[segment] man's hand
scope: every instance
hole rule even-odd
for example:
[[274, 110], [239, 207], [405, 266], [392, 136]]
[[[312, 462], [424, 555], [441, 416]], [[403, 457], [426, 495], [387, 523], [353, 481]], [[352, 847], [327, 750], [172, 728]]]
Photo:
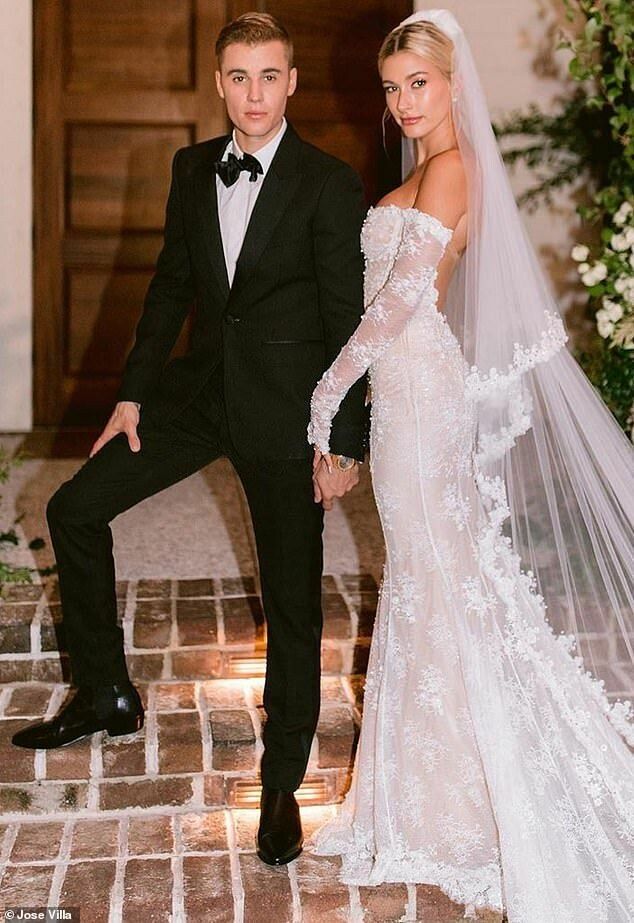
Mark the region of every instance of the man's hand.
[[137, 432], [137, 428], [140, 418], [139, 410], [135, 402], [127, 401], [117, 402], [114, 410], [103, 431], [92, 447], [89, 457], [94, 455], [108, 442], [119, 433], [124, 432], [127, 436], [130, 449], [134, 452], [140, 451], [141, 445]]
[[334, 498], [343, 496], [357, 485], [359, 481], [359, 466], [357, 462], [351, 468], [345, 471], [339, 469], [333, 465], [331, 456], [327, 454], [323, 455], [315, 446], [313, 466], [313, 481], [315, 502], [321, 502], [325, 511], [332, 510]]

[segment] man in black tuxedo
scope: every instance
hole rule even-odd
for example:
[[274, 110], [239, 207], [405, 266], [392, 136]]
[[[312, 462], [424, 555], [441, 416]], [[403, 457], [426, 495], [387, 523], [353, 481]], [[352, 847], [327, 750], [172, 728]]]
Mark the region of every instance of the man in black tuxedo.
[[[363, 311], [360, 230], [365, 211], [360, 178], [349, 166], [302, 141], [284, 118], [286, 102], [297, 86], [290, 39], [281, 25], [268, 15], [246, 14], [223, 29], [217, 43], [217, 85], [235, 129], [231, 134], [176, 151], [166, 212], [165, 238], [123, 375], [116, 408], [83, 467], [52, 496], [46, 511], [58, 565], [62, 609], [76, 695], [54, 719], [16, 733], [13, 743], [32, 748], [58, 747], [103, 728], [116, 735], [135, 731], [143, 725], [143, 706], [127, 672], [121, 627], [117, 626], [111, 521], [116, 515], [224, 455], [231, 460], [241, 480], [252, 513], [267, 628], [264, 751], [261, 763], [262, 795], [258, 855], [271, 865], [288, 862], [301, 852], [302, 830], [294, 793], [304, 776], [320, 705], [321, 586], [323, 510], [358, 482], [358, 462], [364, 458], [368, 421], [363, 380], [349, 391], [334, 422], [331, 441], [337, 465], [330, 473], [323, 464], [312, 474], [312, 451], [307, 441], [310, 397], [318, 380], [357, 326]], [[166, 361], [188, 314], [195, 303], [190, 351], [183, 357]]]

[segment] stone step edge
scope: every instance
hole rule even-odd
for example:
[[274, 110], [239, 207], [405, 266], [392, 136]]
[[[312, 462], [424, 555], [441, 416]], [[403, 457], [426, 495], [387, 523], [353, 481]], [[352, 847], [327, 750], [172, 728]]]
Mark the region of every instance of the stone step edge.
[[[22, 809], [8, 810], [0, 806], [0, 817], [3, 824], [26, 817], [53, 819], [58, 818], [97, 816], [144, 815], [151, 813], [183, 813], [200, 810], [206, 811], [224, 809], [246, 810], [259, 808], [259, 794], [261, 787], [259, 775], [237, 776], [201, 772], [192, 774], [150, 775], [92, 780], [71, 781], [65, 780], [43, 780], [20, 783], [0, 783], [0, 805], [6, 804], [5, 795], [13, 793], [16, 798], [30, 796], [38, 792], [45, 794], [64, 791], [75, 799], [80, 786], [98, 794], [99, 789], [106, 786], [140, 783], [168, 782], [176, 779], [191, 781], [191, 797], [180, 802], [158, 801], [146, 805], [128, 804], [115, 807], [103, 807], [94, 797], [92, 804], [74, 806], [70, 803], [65, 807], [48, 807], [29, 804]], [[345, 768], [309, 769], [301, 785], [295, 794], [300, 806], [323, 806], [340, 802], [351, 778], [351, 767]], [[208, 792], [205, 784], [206, 780], [221, 782], [221, 786], [216, 785], [216, 791]]]
[[[141, 653], [136, 650], [126, 652], [130, 675], [133, 681], [159, 682], [180, 681], [201, 681], [215, 679], [258, 679], [264, 675], [265, 658], [261, 650], [248, 649], [206, 648], [197, 646], [178, 649], [154, 649]], [[42, 653], [25, 656], [9, 655], [0, 658], [0, 686], [18, 682], [64, 682], [62, 664], [68, 665], [68, 658], [63, 655]], [[323, 675], [347, 675], [353, 673], [364, 673], [367, 662], [371, 638], [362, 638], [328, 641], [322, 648], [321, 665]], [[241, 658], [257, 659], [257, 669], [237, 670]], [[195, 664], [196, 658], [212, 660], [212, 666], [200, 666]], [[185, 659], [185, 663], [179, 665], [179, 658]], [[187, 658], [193, 662], [187, 665]]]

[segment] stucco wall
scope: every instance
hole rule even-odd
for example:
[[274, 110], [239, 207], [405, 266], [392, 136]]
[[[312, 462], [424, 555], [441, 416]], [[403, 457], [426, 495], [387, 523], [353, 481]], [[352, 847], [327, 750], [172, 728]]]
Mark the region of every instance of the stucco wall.
[[32, 157], [32, 13], [30, 0], [0, 0], [0, 111], [2, 118], [2, 142], [0, 146], [0, 430], [10, 431], [30, 430], [32, 418]]

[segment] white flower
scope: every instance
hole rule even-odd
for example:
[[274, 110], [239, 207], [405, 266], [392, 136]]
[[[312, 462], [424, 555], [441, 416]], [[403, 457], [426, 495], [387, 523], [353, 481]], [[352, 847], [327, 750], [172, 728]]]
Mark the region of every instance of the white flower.
[[630, 254], [629, 261], [630, 265], [634, 270], [634, 252]]
[[619, 276], [614, 284], [616, 291], [620, 294], [622, 294], [626, 302], [631, 305], [634, 304], [634, 276], [627, 277], [625, 276]]
[[578, 265], [577, 269], [580, 274], [582, 274], [586, 272], [590, 269], [589, 263], [585, 262], [583, 262]]
[[624, 201], [619, 208], [615, 215], [613, 219], [614, 223], [620, 226], [624, 224], [628, 215], [632, 212], [633, 209], [631, 204], [627, 201]]
[[630, 248], [634, 248], [634, 227], [629, 227], [624, 231], [622, 236], [625, 236], [626, 241]]
[[586, 261], [588, 257], [590, 252], [588, 247], [584, 245], [577, 245], [573, 247], [571, 253], [572, 259], [578, 262], [582, 262]]
[[610, 245], [613, 250], [617, 252], [623, 252], [629, 248], [629, 243], [625, 233], [618, 234], [613, 234], [611, 240]]
[[584, 272], [581, 277], [583, 282], [586, 286], [592, 286], [603, 280], [607, 277], [607, 268], [605, 264], [601, 262], [596, 262], [591, 268]]
[[623, 310], [621, 305], [607, 298], [603, 298], [603, 310], [596, 313], [598, 318], [600, 313], [607, 319], [616, 322], [623, 316]]
[[623, 316], [623, 310], [622, 306], [614, 302], [608, 313], [609, 319], [614, 322], [619, 321]]
[[600, 337], [606, 338], [610, 336], [614, 330], [614, 324], [608, 319], [604, 316], [600, 317], [598, 316], [603, 312], [599, 311], [597, 314], [597, 327]]

